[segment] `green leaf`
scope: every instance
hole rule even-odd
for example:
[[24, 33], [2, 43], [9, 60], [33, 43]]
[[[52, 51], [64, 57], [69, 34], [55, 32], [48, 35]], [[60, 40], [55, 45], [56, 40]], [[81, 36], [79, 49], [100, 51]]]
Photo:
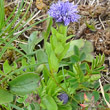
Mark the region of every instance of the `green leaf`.
[[52, 18], [51, 18], [47, 20], [47, 24], [48, 22], [47, 26], [48, 24], [46, 32], [43, 32], [44, 40], [45, 43], [43, 44], [45, 44], [49, 36], [53, 22]]
[[47, 42], [46, 43], [46, 52], [48, 56], [49, 57], [50, 57], [50, 53], [53, 51], [52, 48], [51, 44]]
[[33, 50], [37, 42], [37, 37], [38, 31], [34, 31], [36, 32], [33, 32], [30, 36], [28, 40], [28, 53], [30, 54]]
[[110, 91], [110, 84], [106, 84], [105, 86], [104, 84], [104, 90], [106, 93], [109, 89]]
[[85, 41], [85, 43], [82, 49], [81, 48], [81, 53], [85, 53], [86, 54], [86, 58], [84, 59], [87, 61], [92, 62], [93, 58], [94, 58], [92, 54], [91, 54], [93, 51], [93, 46], [91, 42], [89, 41]]
[[9, 82], [9, 87], [11, 92], [16, 94], [19, 95], [24, 95], [30, 93], [35, 90], [36, 90], [38, 81], [39, 81], [39, 76], [37, 74], [31, 73], [26, 73], [28, 74], [24, 74], [17, 77], [13, 80]]
[[72, 110], [72, 108], [70, 104], [66, 105], [62, 105], [58, 106], [58, 110]]
[[44, 39], [43, 38], [42, 36], [38, 37], [37, 38], [38, 31], [34, 31], [36, 32], [33, 32], [30, 36], [28, 40], [28, 44], [19, 44], [20, 47], [22, 47], [20, 48], [24, 50], [27, 55], [28, 53], [28, 55], [32, 53], [35, 46], [37, 44]]
[[74, 48], [74, 53], [76, 56], [80, 56], [80, 52], [78, 47], [75, 45]]
[[62, 44], [61, 43], [57, 43], [57, 46], [55, 48], [55, 53], [57, 56], [61, 56], [59, 55], [63, 52], [64, 48]]
[[100, 96], [98, 92], [96, 91], [95, 91], [92, 93], [93, 95], [96, 103], [98, 101]]
[[13, 104], [10, 104], [11, 107], [16, 109], [17, 110], [24, 110], [24, 109]]
[[28, 51], [27, 44], [19, 44], [20, 48], [27, 54], [28, 54]]
[[65, 26], [61, 24], [58, 28], [58, 32], [62, 34], [63, 34], [64, 37], [68, 36], [67, 35], [67, 26]]
[[83, 51], [83, 53], [81, 53], [80, 57], [80, 61], [84, 61], [86, 59], [86, 55]]
[[43, 104], [46, 106], [47, 110], [58, 110], [57, 104], [56, 103], [52, 97], [48, 95], [46, 95], [42, 100]]
[[40, 63], [48, 62], [48, 58], [46, 54], [43, 49], [39, 49], [39, 51], [38, 49], [36, 54], [37, 60], [37, 62]]
[[80, 67], [80, 65], [78, 63], [74, 65], [73, 67], [73, 71], [75, 74], [75, 76], [80, 84], [82, 82], [84, 81], [84, 74]]
[[67, 52], [70, 46], [70, 43], [66, 43], [66, 44], [63, 51], [60, 55], [59, 62], [63, 59]]
[[99, 74], [94, 74], [96, 75], [91, 75], [90, 79], [88, 81], [92, 82], [99, 79], [100, 77], [101, 79], [101, 75]]
[[80, 49], [84, 46], [84, 40], [82, 39], [78, 39], [80, 40], [74, 40], [70, 42], [70, 46], [64, 58], [67, 58], [73, 55], [74, 55], [74, 53], [73, 49], [75, 45]]
[[43, 75], [45, 82], [45, 84], [47, 84], [49, 75], [49, 71], [47, 67], [45, 66], [44, 65], [43, 71]]
[[2, 89], [0, 89], [0, 104], [8, 103], [13, 101], [13, 95], [7, 91]]
[[32, 103], [32, 104], [34, 107], [32, 108], [35, 108], [31, 110], [41, 110], [40, 107], [40, 105], [39, 104], [35, 102], [36, 103]]
[[96, 31], [96, 29], [94, 25], [92, 23], [91, 25], [87, 23], [86, 24], [87, 26], [90, 30], [95, 31]]
[[73, 64], [79, 61], [80, 60], [78, 56], [74, 55], [70, 57], [70, 59]]
[[64, 35], [57, 32], [55, 37], [56, 37], [59, 42], [65, 43], [66, 41], [66, 36], [64, 36]]
[[51, 52], [50, 57], [48, 59], [50, 69], [52, 73], [55, 72], [57, 72], [59, 67], [59, 63], [57, 58], [54, 53], [55, 52]]
[[5, 13], [4, 4], [4, 0], [0, 0], [0, 33], [4, 25], [5, 21]]
[[8, 64], [8, 60], [6, 60], [3, 65], [3, 70], [5, 74], [6, 74], [12, 71], [12, 67]]

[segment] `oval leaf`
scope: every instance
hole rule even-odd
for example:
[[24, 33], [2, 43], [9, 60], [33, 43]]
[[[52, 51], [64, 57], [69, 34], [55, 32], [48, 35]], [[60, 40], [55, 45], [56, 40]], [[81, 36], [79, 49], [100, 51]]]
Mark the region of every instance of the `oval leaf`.
[[47, 95], [47, 96], [42, 99], [44, 100], [42, 100], [44, 105], [46, 106], [47, 110], [58, 110], [58, 109], [57, 105], [54, 100], [51, 96]]
[[0, 89], [0, 104], [8, 103], [13, 101], [13, 95], [7, 91], [2, 89]]
[[30, 93], [35, 90], [36, 90], [38, 81], [39, 81], [39, 76], [37, 74], [31, 73], [26, 73], [28, 74], [24, 74], [20, 76], [19, 76], [13, 80], [9, 82], [10, 91], [13, 93], [17, 94], [18, 95], [24, 95]]

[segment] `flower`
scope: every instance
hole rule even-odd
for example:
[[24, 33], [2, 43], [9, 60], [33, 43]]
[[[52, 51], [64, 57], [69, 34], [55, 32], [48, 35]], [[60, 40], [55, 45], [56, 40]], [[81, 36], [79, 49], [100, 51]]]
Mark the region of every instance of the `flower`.
[[67, 94], [65, 93], [60, 93], [62, 94], [58, 95], [58, 99], [59, 98], [61, 102], [62, 100], [64, 105], [65, 104], [68, 102], [68, 98], [69, 99]]
[[80, 17], [81, 16], [76, 13], [78, 13], [77, 6], [78, 5], [74, 5], [74, 4], [69, 2], [69, 1], [64, 2], [62, 1], [57, 1], [59, 2], [52, 4], [50, 7], [50, 11], [49, 9], [48, 13], [51, 17], [55, 18], [56, 22], [64, 22], [65, 25], [69, 25], [70, 22], [77, 22]]

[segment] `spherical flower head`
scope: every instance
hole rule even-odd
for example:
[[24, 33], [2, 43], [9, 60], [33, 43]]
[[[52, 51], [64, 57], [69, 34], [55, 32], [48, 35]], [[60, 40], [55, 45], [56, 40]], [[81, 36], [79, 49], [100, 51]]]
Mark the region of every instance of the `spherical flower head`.
[[49, 9], [48, 14], [56, 20], [56, 22], [64, 22], [65, 25], [69, 25], [71, 21], [72, 22], [78, 22], [78, 20], [80, 17], [81, 16], [76, 13], [78, 13], [77, 6], [78, 5], [74, 5], [74, 4], [69, 2], [69, 1], [64, 2], [62, 1], [58, 1], [57, 3], [53, 4], [50, 6], [50, 11]]
[[67, 103], [69, 98], [67, 94], [65, 93], [60, 93], [62, 94], [58, 95], [58, 99], [59, 98], [61, 102], [62, 100], [64, 105], [65, 104]]

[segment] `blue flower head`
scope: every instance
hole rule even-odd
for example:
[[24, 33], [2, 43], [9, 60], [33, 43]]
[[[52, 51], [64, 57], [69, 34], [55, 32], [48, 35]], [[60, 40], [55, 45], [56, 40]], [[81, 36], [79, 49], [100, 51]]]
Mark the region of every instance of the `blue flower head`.
[[50, 6], [50, 11], [49, 9], [48, 14], [56, 20], [56, 22], [64, 22], [65, 25], [69, 25], [70, 22], [77, 22], [80, 17], [77, 13], [78, 13], [77, 6], [78, 5], [74, 5], [74, 4], [69, 2], [69, 1], [64, 2], [62, 1], [58, 1], [57, 3], [53, 4]]

